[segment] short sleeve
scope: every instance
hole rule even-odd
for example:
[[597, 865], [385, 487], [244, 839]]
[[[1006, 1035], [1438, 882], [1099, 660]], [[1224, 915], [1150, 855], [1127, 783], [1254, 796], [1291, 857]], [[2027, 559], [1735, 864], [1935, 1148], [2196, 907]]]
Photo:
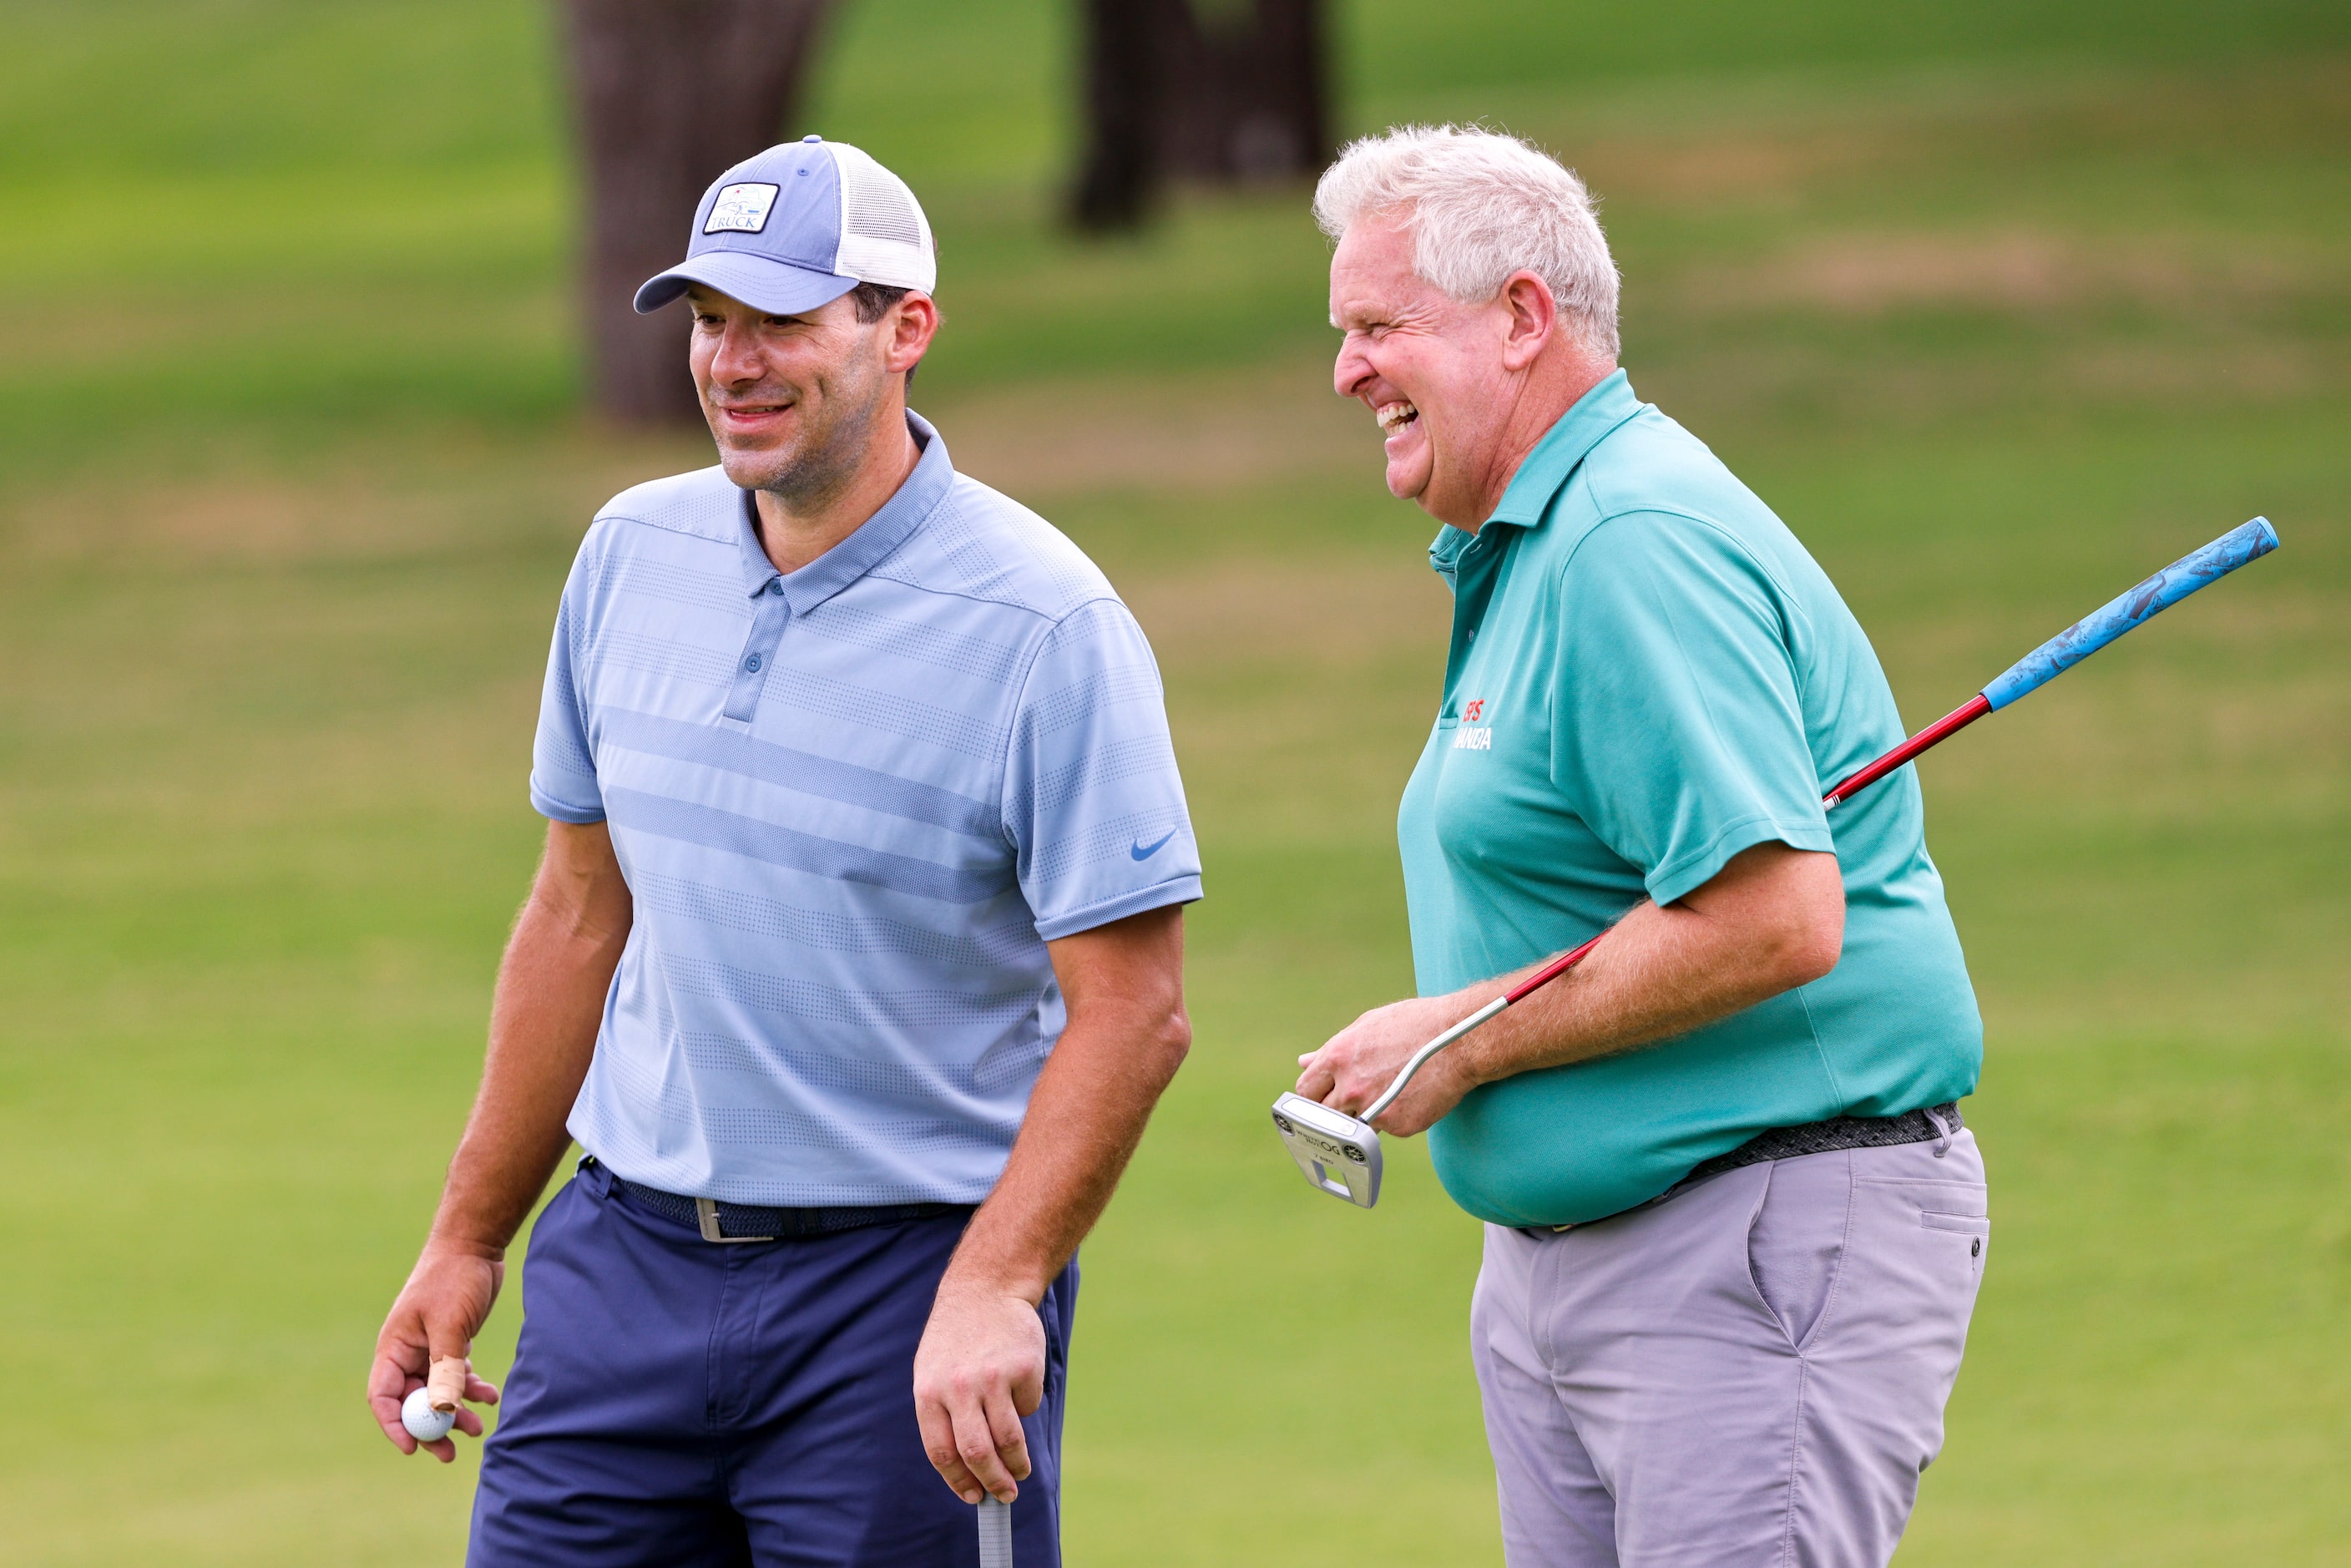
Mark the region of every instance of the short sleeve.
[[1161, 685], [1149, 645], [1123, 604], [1101, 599], [1081, 606], [1051, 628], [1031, 663], [1015, 716], [1005, 772], [1001, 823], [1016, 851], [1019, 878], [1042, 938], [1053, 940], [1155, 908], [1201, 897], [1199, 861], [1166, 722]]
[[1805, 851], [1833, 851], [1805, 727], [1791, 644], [1794, 610], [1759, 562], [1732, 538], [1709, 524], [1672, 513], [1640, 512], [1606, 519], [1574, 549], [1560, 579], [1560, 665], [1554, 684], [1552, 777], [1570, 804], [1610, 849], [1640, 870], [1652, 899], [1671, 904], [1712, 879], [1735, 854], [1774, 840]]
[[583, 641], [579, 634], [585, 612], [585, 584], [591, 576], [590, 553], [595, 537], [592, 532], [574, 565], [559, 609], [543, 688], [540, 713], [534, 742], [529, 797], [538, 813], [556, 821], [580, 825], [603, 821], [606, 814], [580, 692], [579, 662]]

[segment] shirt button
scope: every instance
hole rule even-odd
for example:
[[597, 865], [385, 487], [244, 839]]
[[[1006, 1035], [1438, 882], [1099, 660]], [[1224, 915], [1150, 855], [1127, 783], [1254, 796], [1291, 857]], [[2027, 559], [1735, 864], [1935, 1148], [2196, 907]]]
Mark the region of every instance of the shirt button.
[[777, 597], [782, 597], [785, 591], [779, 580], [771, 581], [768, 591]]
[[762, 666], [763, 661], [760, 655], [756, 653], [747, 657], [745, 663], [745, 667], [748, 672], [756, 673], [759, 671]]

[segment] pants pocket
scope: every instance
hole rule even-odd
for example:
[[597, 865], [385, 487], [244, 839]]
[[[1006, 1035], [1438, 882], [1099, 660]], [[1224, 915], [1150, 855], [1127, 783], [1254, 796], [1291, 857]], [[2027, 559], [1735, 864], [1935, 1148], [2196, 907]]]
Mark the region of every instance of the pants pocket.
[[[1928, 1277], [1960, 1285], [1971, 1302], [1990, 1249], [1991, 1229], [1987, 1186], [1980, 1181], [1928, 1176], [1913, 1149], [1863, 1151], [1876, 1159], [1861, 1172], [1857, 1185], [1875, 1235], [1896, 1253], [1907, 1249]], [[1905, 1232], [1911, 1239], [1907, 1245], [1896, 1238]]]
[[1919, 1220], [1923, 1228], [1980, 1237], [1989, 1236], [1991, 1221], [1988, 1215], [1973, 1215], [1922, 1208]]
[[1757, 1292], [1780, 1325], [1792, 1348], [1802, 1350], [1828, 1313], [1844, 1259], [1852, 1199], [1851, 1166], [1844, 1150], [1773, 1162], [1769, 1167], [1768, 1186], [1748, 1233], [1748, 1268]]

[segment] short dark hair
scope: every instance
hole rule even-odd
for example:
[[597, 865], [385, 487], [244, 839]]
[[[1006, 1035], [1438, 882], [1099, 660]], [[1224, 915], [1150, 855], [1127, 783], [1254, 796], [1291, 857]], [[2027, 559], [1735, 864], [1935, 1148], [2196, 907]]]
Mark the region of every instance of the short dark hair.
[[872, 324], [910, 292], [909, 288], [860, 281], [848, 294], [861, 324]]
[[[860, 324], [874, 324], [893, 307], [911, 292], [909, 288], [861, 281], [850, 291], [849, 296]], [[906, 386], [910, 389], [919, 364], [906, 371]]]

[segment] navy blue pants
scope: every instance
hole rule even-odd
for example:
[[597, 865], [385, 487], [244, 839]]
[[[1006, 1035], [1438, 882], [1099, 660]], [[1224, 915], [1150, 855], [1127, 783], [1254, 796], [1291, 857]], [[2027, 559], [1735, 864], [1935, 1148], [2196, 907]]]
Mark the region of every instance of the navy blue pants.
[[[912, 1395], [912, 1362], [940, 1279], [967, 1220], [963, 1214], [764, 1244], [718, 1245], [632, 1201], [602, 1167], [590, 1164], [555, 1197], [535, 1226], [523, 1274], [525, 1318], [496, 1430], [485, 1446], [467, 1562], [470, 1568], [755, 1565], [760, 1568], [902, 1568], [977, 1564], [977, 1514], [940, 1480], [923, 1450]], [[1019, 1568], [1059, 1568], [1059, 1444], [1070, 1329], [1079, 1275], [1073, 1261], [1040, 1304], [1048, 1352], [1044, 1403], [1024, 1424], [1033, 1468], [1012, 1511]]]

